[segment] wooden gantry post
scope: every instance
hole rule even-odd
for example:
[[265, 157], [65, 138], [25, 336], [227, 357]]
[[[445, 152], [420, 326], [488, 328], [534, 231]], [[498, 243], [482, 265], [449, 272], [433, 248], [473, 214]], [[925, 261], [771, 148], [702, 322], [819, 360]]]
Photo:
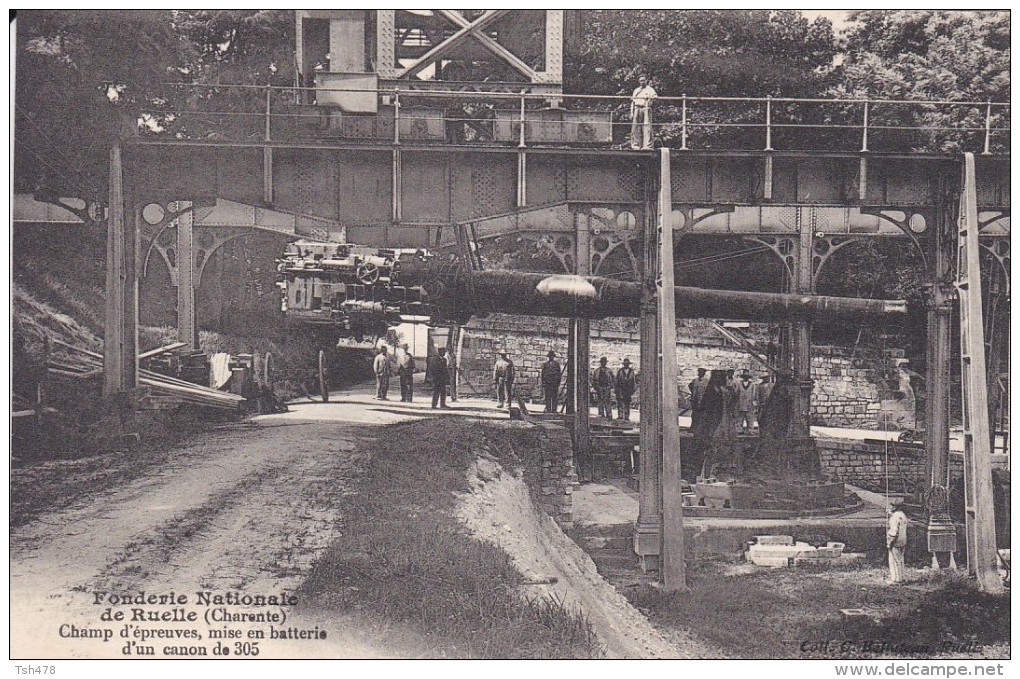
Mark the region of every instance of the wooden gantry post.
[[125, 191], [121, 147], [117, 142], [110, 152], [109, 210], [107, 244], [106, 309], [104, 340], [104, 371], [103, 394], [108, 396], [132, 390], [138, 386], [137, 358], [138, 354], [138, 268], [139, 254], [138, 217], [130, 191]]
[[964, 159], [961, 208], [958, 230], [957, 286], [960, 298], [960, 330], [964, 428], [964, 471], [968, 572], [975, 576], [981, 589], [990, 592], [1002, 592], [1003, 584], [999, 575], [995, 528], [984, 335], [979, 250], [979, 223], [977, 203], [977, 188], [974, 153], [966, 153]]
[[659, 234], [659, 279], [657, 287], [660, 346], [660, 383], [662, 444], [662, 518], [661, 577], [665, 591], [686, 591], [681, 474], [681, 459], [677, 384], [676, 337], [676, 314], [674, 290], [674, 257], [670, 149], [664, 148], [659, 150], [659, 188], [656, 214]]

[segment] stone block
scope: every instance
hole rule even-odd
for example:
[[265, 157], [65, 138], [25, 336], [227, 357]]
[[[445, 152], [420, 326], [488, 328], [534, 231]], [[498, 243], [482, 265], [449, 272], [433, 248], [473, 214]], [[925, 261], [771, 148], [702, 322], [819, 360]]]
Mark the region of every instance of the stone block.
[[757, 545], [794, 545], [794, 540], [793, 536], [787, 535], [756, 535], [754, 538]]

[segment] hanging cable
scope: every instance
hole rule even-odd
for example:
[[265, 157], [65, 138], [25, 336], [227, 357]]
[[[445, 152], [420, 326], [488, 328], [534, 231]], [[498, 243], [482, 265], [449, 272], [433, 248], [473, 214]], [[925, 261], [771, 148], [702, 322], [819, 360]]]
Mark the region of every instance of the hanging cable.
[[38, 161], [64, 180], [72, 188], [76, 189], [81, 192], [82, 196], [87, 196], [92, 194], [93, 192], [83, 188], [81, 184], [69, 178], [64, 174], [31, 149], [26, 148], [23, 149], [36, 158]]
[[[72, 161], [57, 145], [50, 140], [47, 134], [35, 120], [21, 107], [15, 104], [17, 110], [21, 112], [23, 119], [30, 123], [39, 133], [43, 142], [51, 148], [62, 160], [68, 164], [70, 171], [81, 179], [85, 179], [85, 184], [90, 186], [97, 193], [102, 193], [87, 174], [81, 170], [81, 165]], [[43, 161], [37, 154], [33, 154], [56, 173], [57, 170]], [[58, 172], [66, 181], [70, 182], [69, 178]], [[80, 190], [81, 186], [75, 186]]]

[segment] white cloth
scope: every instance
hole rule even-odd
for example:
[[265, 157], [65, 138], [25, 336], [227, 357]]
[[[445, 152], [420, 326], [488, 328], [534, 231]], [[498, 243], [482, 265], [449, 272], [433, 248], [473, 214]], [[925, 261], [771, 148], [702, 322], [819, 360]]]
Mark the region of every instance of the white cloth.
[[210, 361], [212, 387], [216, 389], [221, 389], [231, 377], [231, 371], [229, 367], [229, 363], [231, 357], [229, 353], [215, 353]]
[[908, 520], [902, 511], [896, 510], [889, 517], [887, 529], [888, 560], [890, 572], [889, 583], [901, 583], [904, 579], [905, 566], [904, 557], [904, 549], [907, 543], [907, 528]]
[[658, 96], [656, 90], [648, 84], [642, 87], [640, 86], [633, 91], [632, 98], [632, 104], [637, 107], [646, 107], [650, 105], [652, 101]]

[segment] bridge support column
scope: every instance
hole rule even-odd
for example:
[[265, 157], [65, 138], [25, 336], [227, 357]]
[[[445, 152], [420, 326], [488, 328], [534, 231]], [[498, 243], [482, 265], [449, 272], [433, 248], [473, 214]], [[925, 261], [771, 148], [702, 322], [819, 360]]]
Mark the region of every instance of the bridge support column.
[[[574, 452], [575, 460], [585, 460], [588, 471], [587, 480], [594, 480], [594, 471], [592, 460], [590, 429], [590, 386], [589, 381], [590, 363], [590, 320], [586, 318], [578, 318], [571, 323], [574, 333], [573, 390], [574, 406]], [[575, 270], [578, 275], [585, 276], [590, 275], [591, 261], [588, 222], [586, 217], [579, 215], [576, 221]]]
[[[194, 238], [194, 211], [187, 210], [177, 218], [177, 265], [178, 273], [177, 300], [178, 340], [187, 343], [189, 349], [198, 348], [196, 309]], [[178, 203], [177, 210], [184, 208], [187, 204]]]
[[[811, 376], [811, 322], [803, 320], [783, 321], [780, 327], [780, 343], [779, 368], [792, 374], [793, 380], [787, 388], [792, 410], [786, 435], [781, 439], [763, 438], [762, 443], [767, 457], [776, 461], [780, 468], [813, 474], [820, 472], [820, 462], [815, 444], [810, 434], [811, 402], [813, 383]], [[789, 288], [792, 293], [813, 295], [815, 282], [813, 257], [814, 237], [811, 224], [803, 219], [803, 209], [796, 208], [796, 219], [799, 232]]]
[[926, 354], [927, 372], [924, 443], [926, 453], [929, 488], [928, 497], [929, 522], [928, 527], [928, 548], [932, 554], [933, 566], [949, 566], [949, 552], [955, 551], [956, 531], [948, 511], [949, 463], [949, 408], [951, 329], [950, 322], [952, 291], [948, 285], [935, 283], [926, 286], [925, 301], [927, 309], [927, 337]]
[[[814, 442], [810, 434], [811, 400], [813, 381], [811, 377], [811, 321], [797, 320], [786, 325], [785, 343], [788, 348], [788, 358], [794, 381], [791, 391], [792, 409], [788, 438], [781, 443], [782, 449], [774, 452], [782, 467], [795, 469], [802, 472], [815, 473], [819, 471], [820, 462]], [[815, 284], [813, 259], [814, 235], [811, 224], [803, 219], [803, 209], [798, 208], [795, 213], [799, 232], [791, 289], [797, 294], [814, 294]]]
[[926, 364], [927, 368], [924, 443], [927, 461], [928, 483], [926, 502], [929, 518], [927, 534], [933, 567], [949, 566], [956, 561], [951, 556], [956, 550], [956, 529], [949, 514], [948, 499], [949, 477], [949, 448], [951, 333], [951, 312], [954, 293], [951, 284], [951, 264], [955, 249], [953, 235], [958, 209], [954, 188], [941, 181], [934, 216], [931, 258], [930, 283], [925, 287], [924, 298], [927, 315]]
[[104, 372], [103, 395], [112, 395], [130, 391], [138, 386], [137, 357], [138, 353], [138, 271], [139, 251], [138, 216], [130, 190], [125, 191], [120, 144], [115, 144], [111, 151], [107, 248], [106, 309], [104, 336]]
[[565, 383], [564, 413], [571, 416], [575, 414], [576, 407], [575, 390], [576, 380], [575, 376], [576, 372], [576, 354], [577, 318], [571, 318], [568, 322], [566, 355], [564, 363]]
[[641, 280], [643, 285], [640, 315], [640, 386], [639, 390], [640, 408], [639, 441], [639, 515], [633, 538], [634, 551], [638, 555], [642, 571], [659, 571], [662, 527], [660, 496], [660, 469], [662, 450], [662, 440], [659, 397], [659, 329], [656, 300], [656, 283], [658, 268], [658, 226], [656, 218], [655, 191], [658, 182], [650, 178], [646, 193]]
[[[811, 378], [811, 325], [809, 321], [797, 320], [792, 325], [792, 364], [794, 377], [799, 389], [799, 400], [795, 402], [795, 413], [792, 432], [794, 436], [810, 438], [810, 413], [813, 382]], [[814, 294], [815, 287], [813, 262], [814, 236], [812, 225], [802, 219], [803, 209], [798, 207], [797, 218], [800, 229], [796, 266], [795, 292], [802, 294]]]

